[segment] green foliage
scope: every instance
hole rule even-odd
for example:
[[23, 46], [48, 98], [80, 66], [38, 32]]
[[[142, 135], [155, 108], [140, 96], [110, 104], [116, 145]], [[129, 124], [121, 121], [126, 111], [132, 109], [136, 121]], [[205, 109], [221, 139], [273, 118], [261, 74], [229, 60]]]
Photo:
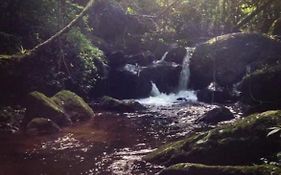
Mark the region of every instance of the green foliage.
[[102, 51], [92, 45], [91, 43], [81, 31], [77, 28], [73, 28], [66, 36], [65, 42], [69, 44], [67, 44], [65, 50], [66, 50], [68, 55], [72, 52], [73, 55], [78, 58], [71, 61], [70, 64], [73, 67], [70, 67], [71, 73], [71, 75], [74, 80], [80, 87], [86, 93], [94, 86], [96, 81], [100, 78], [101, 75], [98, 75], [99, 70], [96, 66], [97, 61], [98, 62], [105, 62], [105, 59]]

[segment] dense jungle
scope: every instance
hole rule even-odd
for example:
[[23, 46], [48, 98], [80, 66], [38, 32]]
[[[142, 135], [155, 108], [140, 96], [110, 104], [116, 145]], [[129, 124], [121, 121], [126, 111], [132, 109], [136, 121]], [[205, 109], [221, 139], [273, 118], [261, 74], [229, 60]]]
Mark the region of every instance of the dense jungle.
[[34, 0], [1, 0], [0, 5], [0, 175], [171, 175], [281, 175], [281, 0], [275, 0]]

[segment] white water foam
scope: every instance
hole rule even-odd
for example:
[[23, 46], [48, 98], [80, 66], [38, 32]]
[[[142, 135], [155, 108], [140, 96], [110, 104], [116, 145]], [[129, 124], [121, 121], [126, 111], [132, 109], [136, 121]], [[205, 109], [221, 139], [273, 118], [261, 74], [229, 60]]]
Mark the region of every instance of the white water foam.
[[161, 93], [157, 96], [151, 96], [147, 98], [136, 100], [140, 103], [146, 105], [163, 106], [168, 106], [176, 103], [189, 102], [193, 102], [197, 101], [197, 97], [194, 91], [190, 91], [186, 90], [184, 91], [180, 91], [177, 93], [171, 93], [169, 94]]

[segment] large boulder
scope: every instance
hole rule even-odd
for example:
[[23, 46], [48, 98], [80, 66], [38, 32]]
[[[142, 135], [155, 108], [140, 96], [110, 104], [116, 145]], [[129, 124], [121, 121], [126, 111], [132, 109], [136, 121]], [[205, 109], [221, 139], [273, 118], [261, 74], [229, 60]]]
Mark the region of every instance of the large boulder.
[[211, 175], [269, 175], [267, 174], [275, 175], [279, 175], [281, 172], [281, 168], [277, 166], [269, 165], [263, 165], [243, 166], [212, 166], [200, 164], [183, 163], [181, 164], [177, 164], [167, 168], [159, 173], [159, 175]]
[[36, 91], [29, 94], [27, 100], [27, 112], [24, 121], [26, 124], [34, 118], [39, 117], [37, 116], [42, 117], [49, 118], [60, 126], [65, 126], [71, 124], [71, 120], [69, 116], [66, 115], [61, 107], [56, 104], [53, 100], [46, 96], [42, 93]]
[[198, 90], [196, 94], [199, 101], [207, 103], [218, 103], [222, 104], [227, 103], [232, 103], [238, 100], [238, 95], [233, 92], [232, 90], [226, 89], [218, 89], [216, 90], [205, 88], [204, 89]]
[[94, 116], [94, 113], [90, 106], [79, 96], [72, 92], [67, 90], [62, 90], [56, 94], [51, 98], [63, 111], [66, 115], [70, 117], [72, 121], [78, 121], [85, 120], [89, 119]]
[[34, 118], [40, 117], [50, 119], [60, 126], [65, 126], [70, 124], [74, 121], [86, 120], [93, 116], [93, 111], [83, 99], [72, 92], [64, 90], [59, 92], [54, 96], [50, 98], [41, 93], [36, 91], [29, 94], [27, 101], [27, 112], [24, 120], [25, 124], [26, 124]]
[[149, 80], [144, 77], [140, 77], [139, 74], [141, 68], [133, 65], [126, 65], [122, 68], [116, 70], [112, 70], [109, 74], [109, 75], [108, 79], [104, 83], [106, 89], [105, 92], [106, 95], [121, 99], [136, 98], [142, 98], [148, 96], [151, 90], [152, 86]]
[[242, 101], [247, 104], [254, 105], [259, 105], [260, 109], [262, 104], [262, 108], [266, 109], [275, 108], [281, 108], [281, 90], [280, 92], [281, 86], [281, 64], [273, 66], [267, 67], [260, 69], [244, 77], [242, 81], [239, 86], [239, 88], [241, 91]]
[[199, 123], [201, 123], [202, 122], [208, 124], [217, 124], [218, 122], [232, 120], [230, 119], [234, 119], [234, 115], [230, 110], [225, 107], [221, 106], [223, 107], [217, 107], [209, 111], [204, 114], [199, 118], [195, 121]]
[[165, 59], [165, 61], [172, 62], [174, 62], [181, 65], [183, 62], [183, 60], [186, 54], [186, 49], [182, 47], [176, 47], [178, 48], [174, 48], [169, 51]]
[[154, 55], [149, 51], [145, 51], [147, 52], [142, 52], [135, 54], [126, 56], [128, 57], [128, 59], [127, 63], [130, 64], [143, 66], [147, 66], [153, 63], [154, 60], [156, 60]]
[[178, 86], [179, 82], [179, 78], [182, 67], [179, 65], [174, 63], [170, 63], [164, 62], [163, 63], [155, 64], [143, 68], [140, 73], [140, 78], [143, 79], [151, 81], [155, 83], [160, 91], [162, 92], [169, 93], [174, 91]]
[[278, 111], [269, 111], [258, 114], [254, 114], [243, 119], [238, 120], [234, 123], [226, 124], [212, 130], [197, 134], [195, 133], [182, 140], [165, 145], [145, 157], [144, 159], [153, 162], [170, 165], [178, 163], [199, 163], [211, 165], [240, 165], [251, 164], [259, 162], [261, 158], [270, 158], [275, 156], [281, 149], [281, 141], [279, 134], [270, 136], [267, 136], [270, 130], [268, 128], [280, 125], [281, 123], [281, 111], [277, 110]]
[[247, 71], [252, 71], [264, 64], [274, 64], [279, 57], [280, 59], [281, 49], [281, 43], [266, 35], [255, 33], [233, 33], [231, 34], [223, 35], [212, 39], [204, 43], [197, 46], [193, 55], [191, 59], [190, 65], [191, 77], [190, 76], [191, 83], [191, 87], [197, 89], [201, 89], [207, 87], [210, 83], [214, 81], [220, 85], [226, 87], [231, 86], [235, 83], [240, 81]]
[[55, 123], [51, 120], [47, 118], [34, 118], [27, 124], [26, 129], [26, 133], [30, 135], [38, 135], [51, 134], [56, 133], [60, 131], [60, 127]]

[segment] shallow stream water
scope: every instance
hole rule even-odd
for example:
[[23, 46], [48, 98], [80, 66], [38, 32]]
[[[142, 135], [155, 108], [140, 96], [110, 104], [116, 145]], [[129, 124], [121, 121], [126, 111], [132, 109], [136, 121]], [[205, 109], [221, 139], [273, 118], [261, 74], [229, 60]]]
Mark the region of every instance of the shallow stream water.
[[193, 130], [200, 127], [194, 124], [194, 120], [199, 116], [214, 107], [211, 105], [193, 102], [182, 102], [180, 103], [171, 103], [170, 105], [160, 106], [147, 105], [148, 110], [136, 113], [127, 113], [121, 114], [117, 113], [105, 112], [96, 113], [95, 117], [89, 121], [75, 124], [71, 127], [65, 128], [59, 134], [44, 136], [28, 136], [22, 133], [14, 135], [0, 135], [0, 174], [7, 175], [59, 175], [63, 174], [74, 175], [109, 175], [113, 174], [120, 175], [153, 175], [164, 167], [153, 165], [142, 161], [142, 157], [164, 143], [181, 138]]

